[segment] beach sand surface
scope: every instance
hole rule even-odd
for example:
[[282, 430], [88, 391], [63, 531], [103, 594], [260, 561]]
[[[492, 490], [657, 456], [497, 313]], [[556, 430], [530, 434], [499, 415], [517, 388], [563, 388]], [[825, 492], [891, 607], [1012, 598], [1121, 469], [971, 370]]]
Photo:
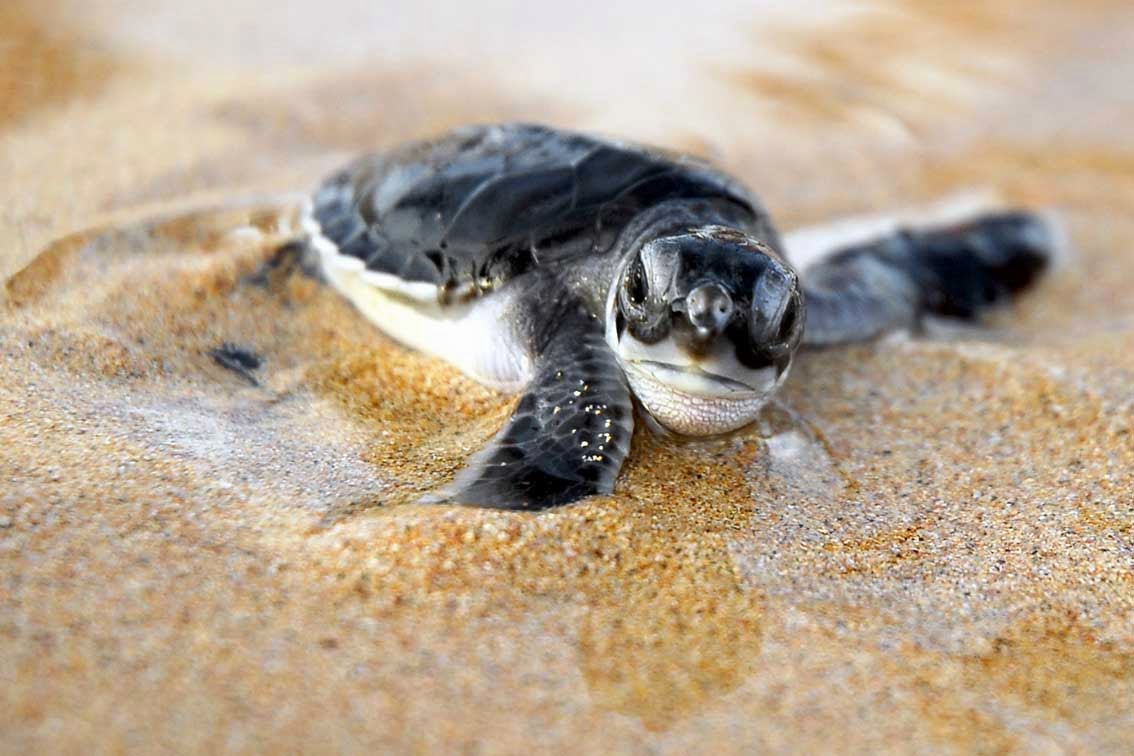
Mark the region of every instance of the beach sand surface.
[[[496, 0], [475, 5], [219, 0], [4, 0], [0, 23], [0, 753], [179, 752], [848, 752], [1127, 753], [1134, 749], [1134, 376], [1134, 9], [1127, 2], [954, 4], [936, 0], [722, 4], [712, 12], [674, 4], [542, 5]], [[988, 200], [1048, 211], [1067, 239], [1059, 264], [1034, 291], [978, 328], [933, 322], [924, 332], [801, 355], [779, 402], [753, 428], [723, 440], [679, 441], [640, 430], [614, 494], [539, 515], [412, 503], [448, 480], [506, 419], [514, 402], [390, 341], [280, 248], [293, 232], [296, 198], [351, 155], [472, 121], [535, 120], [649, 141], [711, 157], [754, 187], [786, 230], [845, 216]], [[256, 357], [240, 370], [221, 364], [234, 349]]]

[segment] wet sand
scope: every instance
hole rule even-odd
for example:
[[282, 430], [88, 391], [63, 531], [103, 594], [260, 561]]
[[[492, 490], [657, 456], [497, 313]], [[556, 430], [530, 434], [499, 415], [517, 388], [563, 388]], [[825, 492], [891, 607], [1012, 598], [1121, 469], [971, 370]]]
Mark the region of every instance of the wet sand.
[[[464, 39], [450, 59], [419, 59], [379, 43], [398, 26], [342, 3], [298, 13], [238, 40], [177, 22], [174, 2], [129, 29], [127, 1], [10, 3], [0, 12], [0, 751], [1128, 752], [1134, 746], [1134, 13], [1117, 2], [1011, 2], [978, 12], [927, 0], [867, 11], [827, 3], [811, 20], [737, 7], [660, 66], [673, 80], [636, 87], [632, 15], [596, 18], [598, 81], [559, 65], [580, 31], [547, 31], [547, 46], [530, 43], [552, 21], [490, 7], [484, 39]], [[614, 495], [538, 515], [412, 504], [448, 479], [508, 416], [513, 401], [397, 346], [276, 249], [286, 237], [288, 192], [304, 191], [350, 153], [477, 119], [537, 119], [651, 140], [713, 156], [755, 186], [787, 228], [848, 214], [915, 206], [978, 188], [1059, 217], [1071, 245], [1064, 263], [1018, 306], [997, 313], [982, 330], [935, 325], [922, 334], [803, 355], [783, 394], [757, 428], [710, 443], [663, 439], [641, 431]], [[215, 356], [237, 346], [258, 356], [260, 367], [226, 369]], [[254, 3], [227, 2], [231, 25], [258, 30]], [[341, 45], [319, 48], [305, 12], [341, 34]], [[498, 46], [509, 32], [525, 35], [523, 69]]]

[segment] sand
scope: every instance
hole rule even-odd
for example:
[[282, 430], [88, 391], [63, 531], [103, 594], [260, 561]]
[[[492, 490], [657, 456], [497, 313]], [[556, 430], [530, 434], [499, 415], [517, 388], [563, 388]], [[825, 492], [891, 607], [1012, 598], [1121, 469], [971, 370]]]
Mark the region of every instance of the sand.
[[[794, 17], [779, 6], [733, 4], [694, 28], [668, 10], [651, 36], [634, 31], [644, 5], [574, 14], [501, 2], [485, 6], [474, 34], [460, 13], [328, 1], [278, 12], [250, 0], [203, 3], [190, 19], [176, 1], [7, 2], [0, 11], [0, 502], [0, 752], [926, 752], [1129, 752], [1134, 746], [1134, 176], [1128, 126], [1134, 114], [1134, 13], [1121, 2], [1009, 2], [970, 11], [928, 0], [854, 6], [815, 2]], [[726, 439], [688, 443], [639, 432], [615, 494], [540, 515], [412, 504], [448, 479], [506, 418], [513, 402], [387, 340], [277, 248], [287, 236], [289, 201], [350, 154], [465, 122], [500, 118], [535, 119], [649, 139], [714, 157], [756, 187], [786, 228], [849, 214], [916, 206], [977, 189], [1054, 214], [1070, 247], [1061, 265], [1028, 297], [978, 329], [933, 325], [924, 333], [803, 355], [777, 406], [754, 428]], [[254, 352], [261, 366], [241, 372], [220, 365], [217, 349]]]

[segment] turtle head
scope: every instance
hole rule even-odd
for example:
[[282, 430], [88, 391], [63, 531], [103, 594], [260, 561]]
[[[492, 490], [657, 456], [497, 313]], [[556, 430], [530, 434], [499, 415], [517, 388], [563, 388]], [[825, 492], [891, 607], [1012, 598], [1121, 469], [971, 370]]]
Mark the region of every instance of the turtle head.
[[608, 339], [618, 355], [634, 394], [654, 419], [669, 430], [688, 435], [709, 435], [728, 432], [751, 422], [786, 377], [803, 332], [804, 302], [796, 273], [769, 245], [729, 227], [707, 226], [685, 233], [653, 239], [625, 258], [610, 294], [607, 319]]

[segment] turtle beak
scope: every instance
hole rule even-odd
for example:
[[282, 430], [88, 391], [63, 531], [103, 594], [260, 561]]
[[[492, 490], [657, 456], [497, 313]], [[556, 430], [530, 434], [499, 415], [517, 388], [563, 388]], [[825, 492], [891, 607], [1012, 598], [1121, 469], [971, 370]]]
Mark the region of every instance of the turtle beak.
[[685, 298], [685, 314], [699, 341], [706, 342], [723, 332], [732, 318], [735, 307], [731, 296], [727, 290], [718, 283], [710, 282], [695, 287]]

